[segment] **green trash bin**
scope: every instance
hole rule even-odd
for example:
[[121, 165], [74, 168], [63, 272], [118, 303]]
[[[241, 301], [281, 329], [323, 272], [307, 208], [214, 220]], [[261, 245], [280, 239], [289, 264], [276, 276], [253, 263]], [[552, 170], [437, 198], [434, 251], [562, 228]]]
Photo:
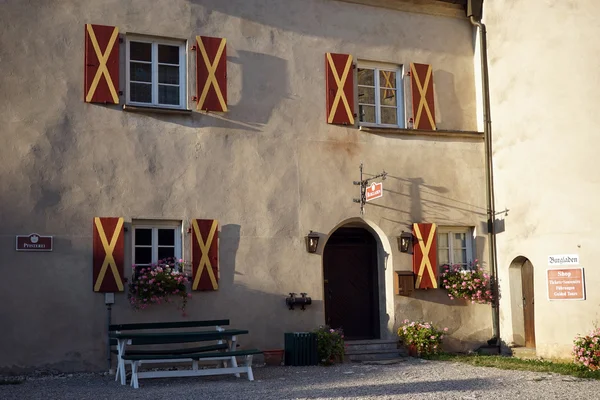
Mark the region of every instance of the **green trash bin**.
[[285, 365], [290, 366], [309, 366], [318, 364], [317, 349], [317, 334], [310, 332], [292, 332], [284, 334], [285, 354]]

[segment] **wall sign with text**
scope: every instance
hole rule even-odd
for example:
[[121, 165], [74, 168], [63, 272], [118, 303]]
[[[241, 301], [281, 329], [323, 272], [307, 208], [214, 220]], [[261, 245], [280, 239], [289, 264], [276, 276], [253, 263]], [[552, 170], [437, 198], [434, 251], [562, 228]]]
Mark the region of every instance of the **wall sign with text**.
[[548, 300], [585, 300], [585, 284], [583, 267], [564, 267], [562, 268], [555, 268], [547, 269], [547, 280]]
[[53, 236], [44, 236], [33, 233], [29, 235], [16, 235], [16, 250], [18, 251], [49, 252], [53, 251]]

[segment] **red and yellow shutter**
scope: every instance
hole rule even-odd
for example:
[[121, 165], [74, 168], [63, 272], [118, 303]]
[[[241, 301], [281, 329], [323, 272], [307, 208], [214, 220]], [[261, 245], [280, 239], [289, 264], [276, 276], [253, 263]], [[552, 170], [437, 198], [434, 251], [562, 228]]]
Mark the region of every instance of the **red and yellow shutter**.
[[85, 31], [84, 82], [84, 96], [85, 102], [100, 103], [110, 103], [119, 104], [118, 92], [119, 88], [119, 45], [118, 28], [111, 26], [85, 24]]
[[342, 54], [326, 53], [325, 61], [326, 73], [326, 92], [327, 122], [331, 124], [335, 124], [354, 125], [354, 77], [352, 61], [352, 56], [347, 54]]
[[424, 64], [410, 63], [410, 83], [412, 95], [412, 103], [413, 129], [436, 130], [433, 82], [432, 65]]
[[212, 220], [192, 219], [192, 242], [191, 246], [192, 252], [192, 290], [218, 290], [218, 220]]
[[198, 101], [197, 110], [227, 112], [227, 96], [226, 39], [202, 36], [196, 36], [196, 81]]
[[108, 218], [95, 217], [93, 223], [93, 288], [94, 292], [120, 292], [124, 290], [123, 284], [124, 278], [124, 237], [123, 218], [108, 217]]
[[416, 277], [415, 288], [418, 289], [437, 288], [437, 228], [436, 224], [420, 223], [414, 223], [413, 226], [414, 247], [413, 252], [413, 271]]

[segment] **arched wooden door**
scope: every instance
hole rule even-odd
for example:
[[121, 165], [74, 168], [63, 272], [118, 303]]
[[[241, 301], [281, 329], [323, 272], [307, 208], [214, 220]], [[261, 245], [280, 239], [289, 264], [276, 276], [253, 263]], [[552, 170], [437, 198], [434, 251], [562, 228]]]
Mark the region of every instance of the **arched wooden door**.
[[379, 338], [379, 312], [378, 289], [377, 256], [377, 244], [371, 233], [362, 228], [339, 228], [329, 239], [325, 247], [323, 256], [325, 313], [326, 323], [333, 328], [343, 328], [346, 340], [373, 339]]
[[521, 268], [521, 276], [523, 300], [523, 313], [524, 323], [525, 347], [534, 348], [536, 347], [535, 334], [535, 324], [534, 301], [534, 278], [533, 267], [530, 261], [526, 259]]

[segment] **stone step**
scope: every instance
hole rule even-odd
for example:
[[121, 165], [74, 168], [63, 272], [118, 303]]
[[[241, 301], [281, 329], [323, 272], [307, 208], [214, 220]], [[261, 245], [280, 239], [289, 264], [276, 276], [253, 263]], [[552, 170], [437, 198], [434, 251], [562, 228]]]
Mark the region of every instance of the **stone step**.
[[537, 359], [536, 349], [534, 348], [520, 347], [512, 347], [511, 349], [512, 355], [513, 357], [523, 359]]
[[371, 352], [370, 353], [350, 354], [346, 353], [346, 358], [352, 362], [376, 361], [396, 359], [402, 356], [406, 356], [399, 350], [395, 351], [383, 351], [375, 353]]
[[382, 350], [387, 350], [392, 351], [397, 349], [398, 345], [397, 340], [362, 340], [358, 341], [346, 341], [345, 343], [347, 346], [347, 351], [359, 351]]

